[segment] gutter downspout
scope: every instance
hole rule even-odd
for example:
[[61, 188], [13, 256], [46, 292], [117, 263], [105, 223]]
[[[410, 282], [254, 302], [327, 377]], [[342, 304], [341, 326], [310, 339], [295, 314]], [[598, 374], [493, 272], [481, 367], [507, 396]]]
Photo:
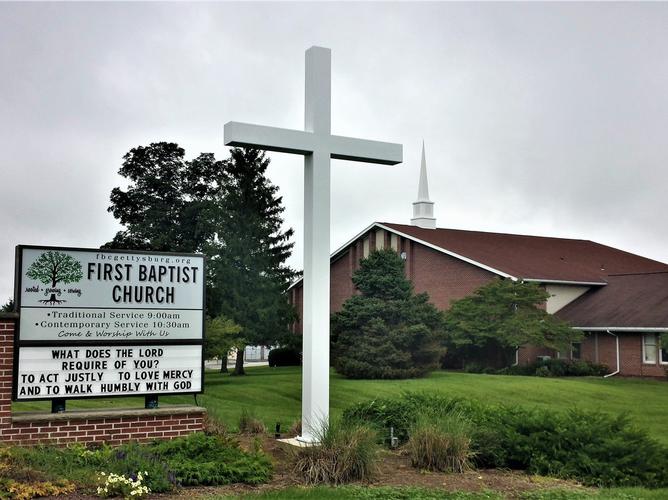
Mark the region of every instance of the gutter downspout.
[[618, 374], [620, 371], [620, 356], [619, 343], [619, 339], [618, 335], [613, 333], [609, 330], [606, 330], [607, 333], [614, 336], [616, 341], [616, 363], [617, 367], [616, 371], [613, 372], [604, 376], [603, 378], [608, 378]]

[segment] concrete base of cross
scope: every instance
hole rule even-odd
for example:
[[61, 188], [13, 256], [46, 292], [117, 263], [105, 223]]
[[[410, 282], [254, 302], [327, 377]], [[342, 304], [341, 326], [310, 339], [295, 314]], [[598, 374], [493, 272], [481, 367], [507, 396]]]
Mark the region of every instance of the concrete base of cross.
[[299, 448], [306, 448], [320, 445], [316, 442], [309, 442], [300, 440], [300, 438], [287, 438], [285, 439], [278, 439], [277, 442], [281, 443], [281, 444]]

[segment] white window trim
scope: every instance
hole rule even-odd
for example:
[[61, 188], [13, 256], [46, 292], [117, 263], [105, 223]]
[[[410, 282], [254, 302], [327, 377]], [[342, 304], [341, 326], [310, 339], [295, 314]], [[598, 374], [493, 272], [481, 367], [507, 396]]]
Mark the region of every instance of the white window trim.
[[668, 353], [668, 345], [664, 348], [662, 348], [661, 341], [660, 337], [657, 334], [657, 344], [658, 354], [657, 359], [660, 365], [668, 365], [668, 359], [664, 360], [663, 356], [663, 352], [665, 349]]
[[[656, 333], [646, 333], [642, 335], [642, 360], [643, 364], [648, 365], [656, 365], [661, 358], [661, 353], [658, 347], [658, 337]], [[654, 347], [656, 351], [655, 356], [655, 361], [646, 361], [646, 345], [645, 338], [649, 335], [653, 335], [655, 340]]]

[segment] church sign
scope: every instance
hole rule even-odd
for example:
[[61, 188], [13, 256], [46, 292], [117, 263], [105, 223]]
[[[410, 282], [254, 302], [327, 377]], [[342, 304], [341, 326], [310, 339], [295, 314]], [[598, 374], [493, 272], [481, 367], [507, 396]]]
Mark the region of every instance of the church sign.
[[139, 395], [157, 395], [177, 393], [198, 393], [202, 391], [203, 365], [204, 258], [200, 255], [90, 249], [18, 246], [17, 253], [15, 300], [21, 317], [16, 331], [13, 394], [15, 400], [61, 399]]

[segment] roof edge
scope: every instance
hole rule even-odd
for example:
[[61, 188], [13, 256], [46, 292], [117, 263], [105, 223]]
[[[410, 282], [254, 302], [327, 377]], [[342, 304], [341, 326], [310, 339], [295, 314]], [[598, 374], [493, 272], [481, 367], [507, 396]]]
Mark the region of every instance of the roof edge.
[[[375, 227], [378, 223], [374, 222], [358, 233], [353, 237], [349, 239], [346, 243], [337, 248], [334, 252], [330, 254], [330, 266], [331, 264], [331, 260], [351, 244], [363, 234]], [[303, 281], [303, 276], [292, 283], [287, 289], [288, 291], [298, 284]]]
[[565, 280], [544, 279], [536, 278], [523, 278], [523, 281], [532, 282], [551, 284], [577, 285], [590, 286], [604, 286], [609, 284], [603, 281], [599, 282], [589, 282], [585, 281]]
[[427, 247], [435, 250], [458, 259], [493, 273], [499, 276], [512, 279], [512, 280], [517, 282], [518, 278], [502, 271], [486, 265], [474, 260], [423, 240], [407, 234], [380, 223], [374, 223], [374, 225], [408, 239], [419, 243]]

